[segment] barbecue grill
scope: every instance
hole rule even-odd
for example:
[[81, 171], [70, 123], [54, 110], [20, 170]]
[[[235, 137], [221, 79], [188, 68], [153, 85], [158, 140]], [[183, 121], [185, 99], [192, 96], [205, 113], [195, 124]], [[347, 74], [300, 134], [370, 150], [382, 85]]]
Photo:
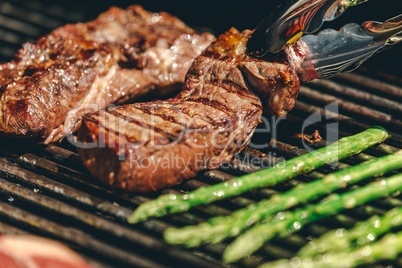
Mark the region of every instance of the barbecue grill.
[[[272, 188], [260, 190], [206, 206], [197, 207], [185, 213], [149, 220], [141, 224], [130, 225], [126, 222], [129, 215], [140, 203], [156, 197], [159, 193], [143, 195], [130, 194], [106, 188], [93, 178], [80, 162], [75, 147], [66, 141], [47, 146], [25, 141], [2, 138], [0, 144], [0, 233], [20, 234], [25, 233], [34, 234], [58, 240], [66, 244], [79, 253], [95, 267], [164, 267], [168, 266], [223, 267], [221, 256], [226, 244], [209, 245], [193, 249], [186, 249], [169, 245], [163, 241], [162, 234], [169, 225], [177, 227], [200, 222], [214, 215], [223, 215], [278, 192], [284, 191], [297, 184], [312, 180], [312, 175], [304, 175]], [[228, 179], [236, 175], [251, 172], [305, 152], [307, 144], [313, 149], [346, 135], [353, 134], [373, 125], [382, 125], [393, 135], [384, 145], [369, 149], [365, 153], [374, 156], [379, 156], [402, 147], [402, 105], [402, 78], [398, 77], [402, 66], [393, 55], [401, 55], [402, 48], [394, 48], [375, 57], [353, 73], [339, 75], [330, 80], [316, 81], [303, 85], [295, 108], [284, 119], [268, 118], [257, 130], [250, 145], [230, 163], [216, 170], [205, 171], [195, 178], [181, 185], [164, 191], [169, 192], [186, 191]], [[23, 42], [31, 41], [65, 23], [90, 20], [112, 5], [129, 5], [123, 1], [103, 1], [95, 5], [85, 1], [71, 1], [67, 3], [44, 0], [31, 1], [9, 0], [0, 2], [0, 61], [9, 61]], [[394, 207], [402, 205], [402, 196], [396, 195], [358, 207], [309, 225], [290, 237], [272, 241], [255, 254], [236, 263], [233, 267], [254, 267], [265, 261], [292, 257], [297, 250], [311, 239], [333, 228], [353, 226], [357, 221], [364, 220], [374, 214], [381, 214]], [[256, 12], [246, 24], [226, 15], [221, 18], [224, 22], [240, 28], [256, 24], [258, 19], [265, 15], [258, 7]], [[325, 140], [310, 145], [296, 135], [303, 131], [308, 134], [318, 131]], [[188, 19], [188, 12], [180, 12], [166, 5], [159, 7], [151, 7], [155, 10], [165, 10]], [[377, 263], [372, 267], [402, 266], [402, 256], [393, 261]], [[219, 33], [224, 30], [223, 25], [201, 24], [196, 20], [195, 26], [206, 26]], [[342, 165], [353, 165], [362, 161], [362, 157], [353, 157], [342, 161]], [[334, 171], [338, 166], [326, 166], [317, 170], [317, 174], [324, 174]], [[400, 68], [390, 68], [391, 62]], [[352, 13], [349, 17], [360, 18]], [[144, 3], [136, 2], [150, 8]], [[392, 17], [386, 14], [384, 18]]]

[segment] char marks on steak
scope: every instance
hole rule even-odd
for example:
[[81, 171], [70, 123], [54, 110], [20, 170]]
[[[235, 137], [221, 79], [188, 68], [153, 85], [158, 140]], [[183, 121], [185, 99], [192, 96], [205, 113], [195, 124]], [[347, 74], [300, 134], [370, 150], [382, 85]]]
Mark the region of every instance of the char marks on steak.
[[11, 62], [0, 65], [0, 134], [8, 136], [37, 137], [46, 143], [55, 142], [78, 129], [83, 114], [101, 109], [113, 103], [118, 104], [137, 99], [152, 90], [157, 89], [161, 94], [174, 88], [179, 89], [183, 82], [185, 75], [193, 60], [216, 38], [210, 33], [199, 33], [189, 27], [176, 17], [165, 12], [155, 13], [150, 12], [135, 4], [125, 9], [114, 7], [103, 13], [96, 19], [90, 22], [65, 25], [40, 38], [36, 43], [25, 43]]
[[83, 122], [78, 134], [78, 152], [84, 164], [94, 176], [98, 178], [106, 185], [134, 192], [150, 192], [178, 184], [189, 178], [194, 177], [200, 170], [216, 168], [223, 163], [229, 161], [248, 144], [255, 129], [259, 123], [263, 112], [261, 98], [269, 111], [278, 115], [283, 115], [292, 108], [300, 86], [295, 66], [286, 57], [289, 51], [294, 51], [297, 45], [288, 48], [284, 55], [282, 62], [270, 62], [249, 57], [246, 53], [246, 43], [252, 32], [248, 30], [241, 32], [233, 28], [222, 35], [195, 60], [190, 68], [181, 91], [176, 97], [167, 100], [123, 105], [88, 114], [83, 117]]

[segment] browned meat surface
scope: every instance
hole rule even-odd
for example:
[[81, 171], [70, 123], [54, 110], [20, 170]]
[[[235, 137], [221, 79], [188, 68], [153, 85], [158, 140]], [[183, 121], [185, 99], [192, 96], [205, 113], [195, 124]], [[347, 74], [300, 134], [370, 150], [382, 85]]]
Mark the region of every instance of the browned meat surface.
[[112, 103], [121, 103], [136, 99], [152, 90], [157, 90], [162, 93], [181, 86], [187, 71], [192, 62], [215, 38], [209, 33], [198, 33], [173, 16], [164, 12], [156, 13], [146, 11], [142, 7], [134, 5], [124, 9], [113, 7], [91, 22], [66, 25], [41, 38], [35, 43], [24, 44], [11, 62], [0, 65], [0, 134], [8, 136], [37, 137], [46, 143], [55, 142], [78, 129], [83, 114], [101, 109]]
[[282, 62], [272, 62], [254, 59], [246, 55], [246, 43], [252, 31], [240, 32], [232, 28], [209, 47], [195, 60], [190, 68], [181, 92], [175, 97], [167, 100], [124, 105], [85, 115], [78, 135], [79, 143], [77, 144], [80, 156], [84, 164], [94, 176], [100, 179], [104, 184], [130, 191], [141, 192], [154, 191], [178, 184], [185, 180], [194, 176], [201, 170], [215, 168], [231, 159], [247, 145], [255, 129], [260, 121], [263, 110], [260, 98], [266, 103], [267, 110], [278, 115], [283, 115], [292, 108], [299, 89], [299, 80], [295, 70], [297, 61], [289, 61], [290, 52], [302, 57], [303, 53], [297, 45], [290, 47], [277, 60], [282, 57]]

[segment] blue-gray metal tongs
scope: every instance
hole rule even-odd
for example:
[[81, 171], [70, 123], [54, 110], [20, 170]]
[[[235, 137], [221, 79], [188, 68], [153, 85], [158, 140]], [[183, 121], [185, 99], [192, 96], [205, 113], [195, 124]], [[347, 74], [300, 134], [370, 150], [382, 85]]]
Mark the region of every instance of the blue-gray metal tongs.
[[301, 73], [302, 80], [306, 81], [316, 78], [328, 78], [340, 72], [352, 71], [373, 55], [393, 45], [402, 41], [402, 14], [389, 19], [384, 22], [368, 21], [360, 25], [354, 23], [345, 25], [338, 31], [331, 29], [325, 29], [317, 34], [313, 35], [322, 25], [324, 21], [334, 20], [342, 14], [349, 7], [369, 1], [367, 0], [289, 0], [284, 2], [267, 17], [260, 22], [248, 42], [247, 47], [250, 54], [256, 57], [263, 57], [269, 53], [276, 53], [280, 51], [288, 44], [302, 41], [307, 50], [307, 55], [302, 64]]

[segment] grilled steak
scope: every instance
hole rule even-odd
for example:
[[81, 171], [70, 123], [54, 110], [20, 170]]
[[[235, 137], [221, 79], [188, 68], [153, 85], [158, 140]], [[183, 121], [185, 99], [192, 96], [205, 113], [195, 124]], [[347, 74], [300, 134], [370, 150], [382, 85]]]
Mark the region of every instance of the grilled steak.
[[85, 23], [71, 24], [58, 28], [34, 43], [26, 43], [11, 62], [0, 65], [0, 134], [11, 136], [38, 137], [46, 143], [54, 142], [77, 130], [81, 122], [81, 116], [87, 112], [99, 110], [113, 103], [121, 103], [136, 99], [152, 90], [157, 90], [162, 93], [175, 88], [179, 89], [183, 82], [186, 73], [194, 58], [200, 54], [214, 39], [213, 35], [206, 33], [199, 33], [190, 28], [177, 18], [165, 12], [151, 13], [136, 5], [123, 9], [113, 7], [93, 21]]
[[176, 97], [167, 100], [123, 105], [88, 114], [83, 117], [83, 123], [78, 133], [78, 145], [79, 154], [84, 164], [94, 176], [100, 179], [104, 184], [130, 191], [141, 192], [149, 192], [178, 184], [185, 180], [194, 176], [201, 170], [215, 168], [231, 159], [247, 145], [255, 129], [259, 123], [263, 112], [261, 100], [265, 103], [268, 111], [277, 115], [283, 115], [292, 108], [300, 86], [297, 71], [297, 61], [289, 61], [289, 53], [298, 53], [298, 58], [303, 56], [302, 49], [296, 45], [290, 47], [273, 62], [252, 58], [246, 55], [246, 43], [251, 33], [248, 29], [242, 32], [233, 28], [222, 35], [195, 60], [190, 68], [181, 91]]

